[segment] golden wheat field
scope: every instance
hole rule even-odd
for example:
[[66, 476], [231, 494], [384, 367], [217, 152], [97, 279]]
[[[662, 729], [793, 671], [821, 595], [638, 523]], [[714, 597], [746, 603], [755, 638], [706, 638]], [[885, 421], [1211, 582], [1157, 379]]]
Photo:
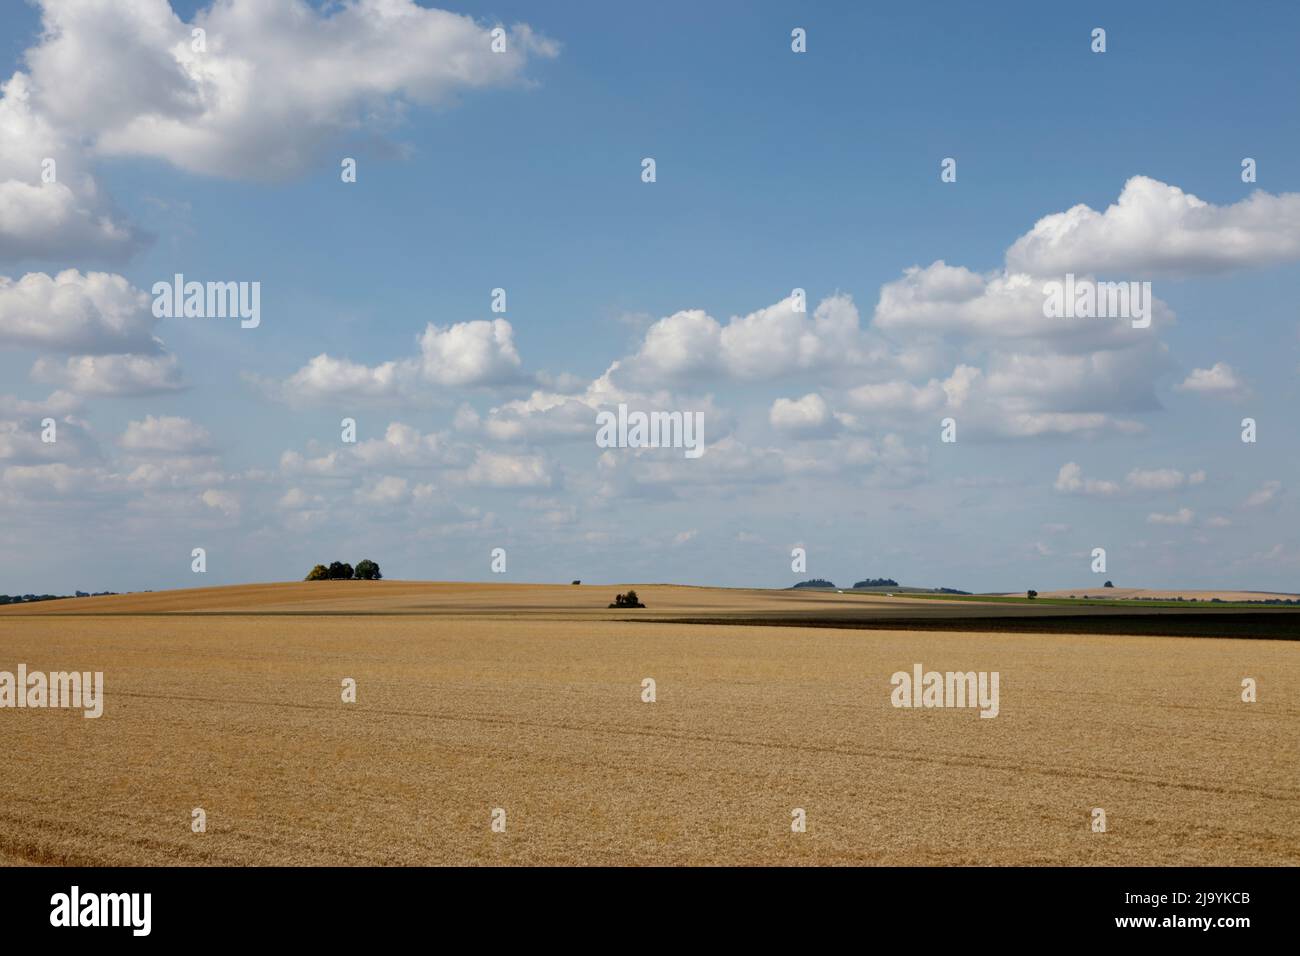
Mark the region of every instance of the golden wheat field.
[[[104, 714], [95, 720], [70, 710], [0, 710], [0, 862], [8, 864], [1300, 864], [1300, 645], [1292, 641], [846, 629], [675, 623], [672, 614], [734, 614], [841, 606], [846, 596], [638, 585], [646, 618], [604, 608], [618, 587], [312, 582], [83, 599], [0, 611], [0, 669], [104, 671]], [[1000, 714], [985, 720], [969, 709], [901, 710], [890, 705], [890, 675], [919, 663], [927, 669], [1000, 672]], [[1240, 701], [1242, 678], [1258, 681], [1259, 702]], [[1091, 832], [1091, 809], [1105, 809], [1107, 832]], [[207, 832], [191, 833], [192, 809], [206, 811]], [[806, 810], [807, 832], [791, 832], [793, 809]], [[343, 678], [357, 681], [356, 703], [341, 700]], [[656, 681], [656, 701], [641, 701], [644, 678]], [[505, 811], [505, 833], [490, 828], [495, 808]]]

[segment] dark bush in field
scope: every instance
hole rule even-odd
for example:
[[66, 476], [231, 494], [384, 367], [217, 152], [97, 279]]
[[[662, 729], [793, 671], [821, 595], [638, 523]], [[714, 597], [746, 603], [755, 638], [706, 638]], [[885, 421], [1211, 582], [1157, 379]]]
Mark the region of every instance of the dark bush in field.
[[625, 594], [618, 594], [614, 602], [609, 605], [610, 608], [642, 608], [646, 606], [640, 602], [635, 590], [630, 590]]

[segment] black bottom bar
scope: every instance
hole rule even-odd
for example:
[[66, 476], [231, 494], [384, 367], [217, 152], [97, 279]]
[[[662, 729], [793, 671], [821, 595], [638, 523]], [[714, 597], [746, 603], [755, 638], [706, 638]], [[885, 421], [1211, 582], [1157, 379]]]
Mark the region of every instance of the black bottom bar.
[[[568, 869], [426, 869], [26, 868], [0, 870], [0, 909], [6, 943], [19, 939], [143, 942], [285, 942], [340, 944], [415, 939], [493, 943], [524, 933], [533, 941], [592, 939], [614, 947], [671, 945], [713, 938], [799, 941], [841, 932], [860, 940], [894, 939], [961, 947], [1024, 940], [1133, 937], [1137, 941], [1202, 939], [1228, 946], [1259, 930], [1276, 934], [1295, 927], [1290, 905], [1298, 872], [1293, 869], [1156, 868], [942, 869]], [[73, 926], [74, 886], [76, 921], [118, 925]]]

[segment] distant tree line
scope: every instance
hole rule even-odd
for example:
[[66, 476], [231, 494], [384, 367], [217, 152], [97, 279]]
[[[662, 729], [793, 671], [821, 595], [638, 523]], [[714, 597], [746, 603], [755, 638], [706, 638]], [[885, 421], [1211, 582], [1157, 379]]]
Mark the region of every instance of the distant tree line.
[[0, 595], [0, 605], [14, 603], [27, 603], [41, 601], [62, 599], [67, 596], [61, 595], [45, 594], [41, 595], [31, 594], [23, 595]]
[[363, 559], [354, 567], [349, 563], [334, 561], [327, 567], [321, 564], [315, 565], [304, 580], [308, 581], [321, 580], [379, 580], [383, 578], [379, 565], [370, 559]]
[[[1262, 599], [1231, 599], [1227, 601], [1218, 597], [1205, 599], [1200, 603], [1223, 603], [1261, 605], [1289, 605], [1300, 604], [1300, 600], [1276, 598]], [[1133, 597], [1129, 600], [1144, 601], [1163, 601], [1197, 603], [1198, 597], [1186, 598], [1180, 596], [1168, 598], [1140, 597]]]
[[[68, 595], [43, 594], [5, 595], [0, 593], [0, 605], [4, 605], [16, 603], [27, 603], [50, 600], [67, 599]], [[113, 595], [119, 593], [107, 591], [90, 593], [78, 590], [74, 593], [76, 598], [95, 596], [102, 596]]]
[[[901, 587], [897, 581], [891, 578], [869, 578], [853, 583], [853, 589], [891, 588]], [[826, 579], [814, 578], [794, 584], [793, 588], [835, 589], [837, 587], [832, 582]], [[960, 595], [968, 594], [971, 592], [944, 587], [928, 589], [930, 593], [940, 593]], [[920, 593], [922, 589], [912, 588], [908, 592]]]

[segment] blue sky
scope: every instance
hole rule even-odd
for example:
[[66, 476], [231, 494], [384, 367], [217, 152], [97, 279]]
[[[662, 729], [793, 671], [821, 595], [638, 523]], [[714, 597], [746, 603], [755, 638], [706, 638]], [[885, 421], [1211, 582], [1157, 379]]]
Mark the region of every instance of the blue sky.
[[[811, 575], [848, 583], [866, 575], [977, 590], [1091, 586], [1090, 549], [1104, 545], [1117, 584], [1296, 590], [1300, 551], [1293, 497], [1300, 328], [1298, 117], [1295, 6], [1266, 3], [1246, 14], [1214, 4], [967, 5], [719, 4], [626, 9], [572, 3], [452, 5], [457, 18], [386, 31], [372, 3], [301, 7], [297, 28], [260, 3], [138, 4], [108, 20], [55, 0], [7, 11], [3, 53], [29, 86], [24, 123], [0, 126], [0, 181], [39, 185], [37, 127], [86, 175], [68, 201], [135, 234], [123, 243], [0, 210], [0, 276], [104, 272], [144, 292], [170, 275], [262, 283], [262, 326], [168, 317], [149, 327], [176, 363], [164, 382], [51, 373], [88, 351], [77, 330], [41, 338], [19, 326], [64, 321], [27, 296], [0, 308], [0, 442], [1, 592], [155, 588], [298, 577], [317, 560], [375, 558], [391, 577], [487, 580], [491, 547], [508, 549], [508, 579], [642, 581], [781, 586]], [[1081, 276], [1149, 281], [1170, 317], [1142, 339], [1099, 332], [1090, 349], [1050, 331], [1014, 332], [1024, 300], [958, 303], [940, 286], [1012, 275], [1007, 252], [1041, 220], [1083, 204], [1101, 216], [1136, 176], [1131, 218], [1068, 244], [1062, 261]], [[703, 411], [710, 448], [697, 467], [675, 454], [595, 447], [596, 382], [605, 377], [632, 406]], [[424, 367], [404, 389], [359, 391], [345, 373], [418, 360], [426, 327], [478, 335], [492, 319], [507, 320], [513, 355], [465, 376]], [[809, 318], [825, 299], [857, 309], [856, 331], [837, 336], [762, 315], [717, 354], [680, 362], [674, 348], [702, 348], [684, 311], [699, 309], [719, 325], [777, 307], [796, 286], [807, 291]], [[924, 271], [927, 314], [882, 311], [882, 289], [940, 261], [967, 274]], [[339, 60], [328, 24], [345, 15], [372, 38], [369, 56]], [[229, 64], [255, 68], [246, 103], [209, 115], [213, 96], [243, 91]], [[47, 411], [78, 438], [49, 448], [30, 443]], [[806, 398], [812, 425], [778, 427], [773, 403]], [[214, 39], [207, 61], [174, 57], [197, 23]], [[495, 24], [512, 28], [506, 68], [482, 51]], [[1191, 193], [1210, 211], [1166, 222], [1159, 211]], [[417, 454], [384, 437], [393, 422], [428, 439]], [[349, 365], [324, 377], [294, 377], [320, 354]], [[339, 419], [354, 416], [366, 454], [339, 444]], [[816, 353], [780, 362], [782, 327]], [[961, 366], [980, 378], [964, 401], [952, 376]], [[808, 575], [790, 572], [790, 549], [808, 548]], [[207, 575], [190, 573], [193, 546], [209, 550]], [[95, 108], [76, 80], [89, 74], [105, 99]], [[958, 442], [939, 443], [939, 419], [956, 418]], [[358, 182], [340, 183], [341, 157], [358, 159]], [[288, 144], [295, 160], [279, 170], [264, 156]], [[492, 288], [507, 289], [506, 315], [488, 310]], [[1257, 443], [1239, 441], [1245, 416], [1260, 423]], [[807, 29], [807, 53], [790, 51], [791, 28]], [[942, 158], [957, 158], [957, 182], [939, 181]], [[1258, 182], [1241, 182], [1242, 157], [1258, 161]], [[1107, 30], [1106, 53], [1089, 50], [1093, 27]], [[460, 74], [434, 69], [465, 48]], [[640, 181], [645, 156], [656, 159], [657, 182]], [[325, 92], [298, 85], [318, 67]]]

